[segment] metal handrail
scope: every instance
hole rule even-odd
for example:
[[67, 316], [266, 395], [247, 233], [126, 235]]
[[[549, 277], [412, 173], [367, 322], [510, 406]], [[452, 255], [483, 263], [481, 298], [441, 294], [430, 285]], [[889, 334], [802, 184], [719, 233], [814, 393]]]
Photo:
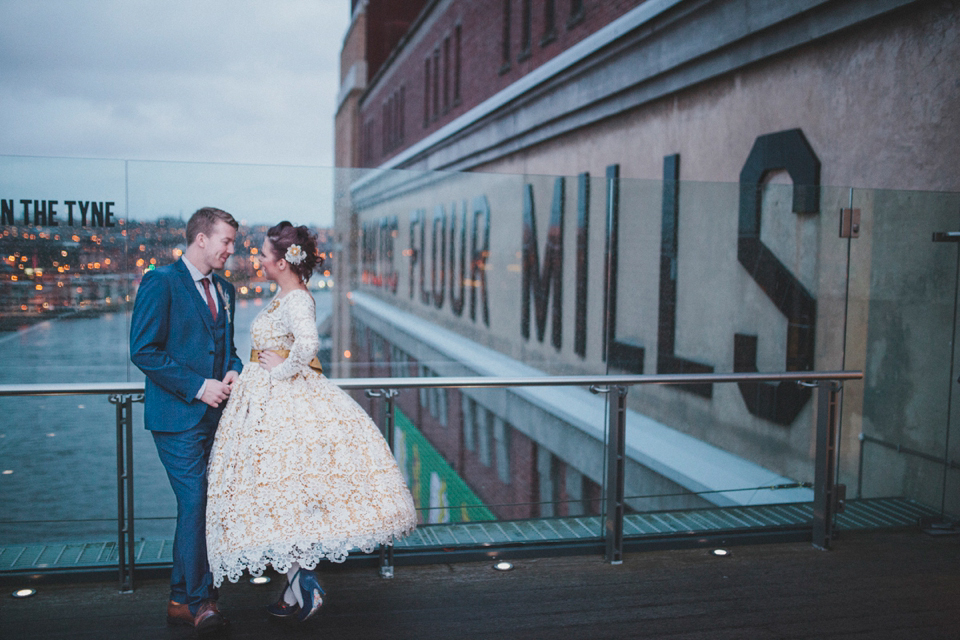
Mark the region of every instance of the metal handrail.
[[[783, 381], [808, 382], [858, 380], [863, 378], [862, 371], [843, 370], [839, 371], [810, 371], [767, 373], [652, 374], [506, 377], [474, 376], [440, 377], [398, 377], [329, 379], [344, 390], [426, 388], [483, 388], [549, 386], [588, 386], [599, 385], [626, 386], [656, 384], [661, 385], [704, 384], [736, 382], [772, 382]], [[12, 396], [94, 395], [144, 393], [144, 382], [117, 382], [113, 383], [55, 383], [0, 385], [0, 397]]]
[[[478, 376], [456, 377], [404, 377], [329, 379], [344, 390], [368, 390], [368, 396], [382, 397], [387, 440], [392, 446], [396, 390], [414, 388], [489, 388], [555, 386], [588, 386], [591, 392], [609, 394], [608, 413], [609, 439], [606, 445], [607, 454], [604, 527], [607, 561], [616, 565], [622, 561], [623, 536], [626, 416], [626, 399], [629, 388], [635, 385], [681, 385], [738, 382], [792, 382], [817, 389], [819, 399], [816, 412], [816, 449], [812, 543], [818, 547], [829, 548], [834, 517], [842, 500], [842, 488], [836, 485], [837, 433], [839, 418], [839, 394], [843, 381], [863, 379], [862, 371], [801, 371], [797, 372], [562, 376], [500, 377]], [[0, 397], [17, 396], [107, 395], [117, 409], [118, 547], [118, 564], [121, 592], [132, 592], [134, 573], [132, 403], [143, 401], [144, 382], [118, 382], [114, 383], [76, 383], [0, 385]], [[380, 572], [385, 578], [393, 575], [392, 548], [380, 550]]]

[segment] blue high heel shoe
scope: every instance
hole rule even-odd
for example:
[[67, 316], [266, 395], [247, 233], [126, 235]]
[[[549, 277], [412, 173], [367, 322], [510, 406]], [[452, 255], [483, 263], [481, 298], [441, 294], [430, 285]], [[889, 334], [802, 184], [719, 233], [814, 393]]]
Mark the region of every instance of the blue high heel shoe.
[[287, 590], [292, 588], [288, 580], [277, 602], [266, 606], [267, 612], [271, 615], [278, 618], [291, 618], [299, 615], [301, 611], [301, 607], [297, 603], [290, 604], [285, 601], [284, 596]]
[[300, 621], [305, 621], [319, 610], [323, 603], [323, 596], [325, 596], [325, 592], [321, 587], [314, 571], [308, 570], [300, 569], [297, 575], [299, 575], [299, 588], [301, 593], [303, 605], [298, 613]]

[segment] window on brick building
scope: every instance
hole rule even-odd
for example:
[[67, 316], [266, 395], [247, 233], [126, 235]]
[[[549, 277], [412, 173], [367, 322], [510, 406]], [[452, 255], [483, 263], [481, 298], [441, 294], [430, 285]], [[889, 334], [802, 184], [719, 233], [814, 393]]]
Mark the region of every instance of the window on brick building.
[[374, 136], [375, 124], [373, 119], [368, 119], [363, 125], [360, 132], [361, 138], [361, 164], [365, 166], [372, 166], [375, 162], [375, 145]]
[[390, 134], [391, 132], [391, 121], [392, 111], [389, 99], [382, 104], [382, 119], [383, 125], [381, 133], [382, 150], [385, 155], [391, 148]]
[[440, 110], [440, 49], [438, 47], [434, 49], [433, 56], [433, 104], [432, 119], [436, 119], [438, 117]]
[[544, 30], [540, 43], [542, 47], [556, 39], [556, 35], [555, 4], [554, 0], [545, 0], [544, 5]]
[[557, 461], [550, 451], [542, 446], [537, 446], [537, 470], [539, 502], [539, 517], [554, 517], [557, 513], [556, 504], [559, 489], [558, 466]]
[[523, 60], [531, 56], [532, 42], [532, 0], [521, 0], [521, 49], [517, 60]]
[[572, 516], [577, 516], [586, 515], [588, 511], [585, 505], [584, 494], [584, 478], [576, 469], [571, 466], [567, 465], [564, 483], [564, 490], [566, 494], [567, 502], [567, 515]]
[[483, 407], [479, 407], [476, 413], [477, 419], [477, 426], [476, 433], [478, 458], [483, 465], [489, 467], [492, 465], [492, 454], [491, 449], [493, 425], [493, 421], [494, 417], [492, 413]]
[[510, 68], [511, 62], [511, 0], [503, 0], [503, 14], [502, 37], [502, 64], [499, 72], [502, 74], [507, 72]]
[[476, 419], [476, 415], [478, 407], [476, 402], [470, 398], [464, 398], [463, 407], [463, 418], [462, 422], [463, 428], [463, 446], [468, 451], [475, 451], [476, 447], [475, 431]]
[[430, 120], [430, 98], [431, 76], [431, 61], [429, 55], [424, 62], [424, 81], [423, 102], [424, 106], [423, 113], [423, 126], [428, 127]]
[[584, 0], [570, 0], [570, 12], [567, 24], [568, 28], [573, 27], [583, 21], [585, 14]]
[[450, 79], [451, 71], [450, 37], [448, 36], [443, 39], [443, 112], [445, 113], [449, 111], [451, 103], [450, 91], [451, 87]]
[[493, 430], [493, 437], [495, 445], [495, 453], [496, 467], [499, 480], [505, 484], [510, 484], [511, 480], [510, 457], [510, 436], [512, 428], [499, 417], [494, 417]]
[[461, 44], [462, 32], [461, 25], [456, 25], [454, 32], [454, 61], [453, 84], [453, 101], [454, 105], [459, 105], [461, 98]]
[[404, 137], [404, 115], [405, 87], [401, 86], [383, 103], [382, 114], [383, 129], [382, 134], [382, 141], [384, 154], [396, 149], [402, 144]]
[[[448, 424], [448, 399], [447, 394], [448, 390], [443, 388], [431, 388], [432, 398], [431, 402], [432, 410], [431, 412], [441, 425], [445, 428]], [[432, 377], [439, 377], [438, 373], [434, 372]]]
[[[419, 403], [421, 407], [429, 407], [429, 390], [424, 387], [419, 387]], [[429, 377], [429, 369], [421, 365], [419, 372], [419, 377]]]
[[398, 93], [397, 108], [397, 114], [395, 119], [397, 127], [396, 136], [397, 134], [397, 146], [400, 146], [404, 142], [405, 136], [405, 86], [401, 85]]

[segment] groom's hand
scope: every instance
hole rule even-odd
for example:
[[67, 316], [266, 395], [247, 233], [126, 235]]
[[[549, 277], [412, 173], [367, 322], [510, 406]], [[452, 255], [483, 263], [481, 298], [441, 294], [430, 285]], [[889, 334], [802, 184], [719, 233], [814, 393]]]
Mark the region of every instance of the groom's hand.
[[203, 402], [214, 408], [218, 408], [223, 401], [228, 397], [231, 389], [230, 386], [218, 380], [212, 379], [207, 379], [205, 387], [200, 399]]
[[231, 390], [239, 377], [239, 373], [234, 370], [229, 370], [226, 374], [222, 382], [227, 385]]

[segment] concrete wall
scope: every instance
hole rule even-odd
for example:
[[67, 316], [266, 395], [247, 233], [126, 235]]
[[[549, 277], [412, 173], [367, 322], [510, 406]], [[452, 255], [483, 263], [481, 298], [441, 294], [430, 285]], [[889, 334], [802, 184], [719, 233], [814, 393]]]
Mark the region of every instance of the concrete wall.
[[[664, 156], [680, 154], [675, 354], [730, 372], [734, 366], [733, 333], [757, 335], [757, 369], [783, 371], [788, 332], [784, 317], [737, 259], [739, 178], [757, 138], [775, 132], [800, 129], [820, 163], [818, 211], [795, 215], [790, 177], [776, 171], [764, 177], [761, 240], [817, 301], [815, 369], [862, 368], [868, 380], [845, 388], [842, 480], [856, 486], [860, 431], [931, 454], [960, 455], [960, 415], [949, 415], [953, 296], [957, 287], [955, 248], [931, 247], [930, 232], [956, 228], [957, 197], [932, 192], [960, 192], [955, 156], [960, 144], [960, 2], [759, 2], [646, 2], [629, 13], [635, 25], [584, 54], [546, 62], [485, 103], [400, 152], [383, 167], [475, 169], [471, 176], [398, 171], [352, 181], [350, 211], [359, 224], [397, 217], [394, 268], [400, 284], [396, 293], [374, 286], [357, 286], [394, 306], [549, 373], [601, 373], [607, 370], [603, 349], [608, 166], [620, 166], [620, 242], [617, 337], [645, 348], [645, 373], [656, 370]], [[813, 402], [785, 426], [752, 415], [735, 385], [716, 385], [709, 399], [672, 387], [631, 392], [630, 407], [665, 424], [795, 479], [811, 480]], [[429, 226], [439, 206], [450, 224], [451, 212], [465, 201], [471, 209], [479, 196], [490, 211], [490, 249], [484, 274], [490, 321], [423, 300], [414, 254], [419, 251], [426, 265], [426, 289], [431, 288], [431, 226], [422, 245], [409, 239], [413, 213], [422, 210]], [[521, 336], [524, 193], [530, 187], [542, 261], [555, 185], [555, 176], [566, 176], [561, 347], [550, 344], [553, 321], [547, 320], [545, 341]], [[876, 447], [866, 452], [865, 495], [905, 494], [935, 504], [947, 494], [949, 511], [960, 512], [959, 492], [942, 490], [942, 467]], [[590, 175], [586, 350], [583, 357], [574, 352], [577, 174]], [[861, 208], [861, 238], [849, 241], [838, 236], [840, 208]]]

